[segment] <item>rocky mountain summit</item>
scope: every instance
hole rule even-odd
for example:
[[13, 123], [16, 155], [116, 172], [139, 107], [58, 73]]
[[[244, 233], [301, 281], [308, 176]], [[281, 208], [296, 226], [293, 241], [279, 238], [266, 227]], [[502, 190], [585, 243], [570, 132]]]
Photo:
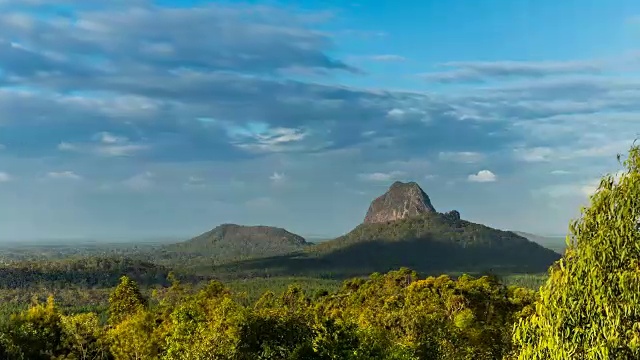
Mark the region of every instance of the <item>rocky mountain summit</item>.
[[387, 192], [375, 199], [371, 204], [365, 217], [364, 222], [366, 224], [383, 223], [403, 219], [420, 215], [426, 213], [435, 213], [436, 211], [431, 202], [429, 197], [417, 183], [413, 182], [404, 183], [397, 181], [390, 186]]

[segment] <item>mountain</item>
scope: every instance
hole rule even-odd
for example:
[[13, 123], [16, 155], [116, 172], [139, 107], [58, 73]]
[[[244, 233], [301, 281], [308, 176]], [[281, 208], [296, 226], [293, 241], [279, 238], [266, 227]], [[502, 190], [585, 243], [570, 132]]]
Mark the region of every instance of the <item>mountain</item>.
[[480, 269], [487, 270], [508, 269], [513, 270], [544, 271], [561, 256], [513, 232], [499, 230], [460, 219], [460, 213], [454, 210], [446, 213], [437, 213], [428, 196], [416, 182], [394, 182], [386, 193], [372, 201], [363, 223], [347, 234], [331, 241], [320, 244], [314, 250], [334, 258], [340, 257], [362, 264], [372, 264], [400, 266], [427, 269], [441, 269], [446, 271]]
[[171, 245], [167, 249], [174, 252], [190, 253], [201, 256], [209, 256], [222, 262], [233, 260], [271, 256], [299, 251], [310, 245], [304, 238], [281, 228], [266, 226], [245, 226], [233, 224], [224, 224], [184, 242]]
[[426, 213], [432, 213], [436, 212], [427, 194], [422, 190], [418, 184], [414, 182], [404, 183], [398, 181], [393, 183], [387, 192], [374, 200], [371, 204], [364, 219], [364, 224], [382, 223]]
[[499, 230], [461, 219], [460, 213], [454, 210], [446, 213], [436, 212], [426, 193], [415, 182], [405, 183], [396, 182], [381, 196], [373, 200], [363, 222], [350, 232], [338, 238], [307, 247], [304, 254], [288, 254], [233, 264], [233, 272], [256, 275], [261, 273], [268, 276], [285, 275], [306, 275], [334, 277], [350, 277], [376, 272], [384, 272], [401, 267], [408, 267], [422, 273], [434, 274], [467, 272], [472, 273], [492, 272], [497, 273], [521, 273], [546, 272], [549, 266], [560, 258], [559, 254], [512, 232]]

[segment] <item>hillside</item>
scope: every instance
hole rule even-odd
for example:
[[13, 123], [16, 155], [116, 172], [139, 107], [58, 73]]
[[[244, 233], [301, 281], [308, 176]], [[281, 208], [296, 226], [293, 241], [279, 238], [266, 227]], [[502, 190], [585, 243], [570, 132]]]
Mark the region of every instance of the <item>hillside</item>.
[[376, 269], [380, 267], [382, 271], [401, 266], [406, 266], [423, 271], [474, 271], [543, 272], [555, 261], [559, 259], [558, 254], [512, 232], [499, 230], [460, 219], [457, 213], [426, 213], [386, 223], [362, 224], [347, 234], [331, 241], [317, 245], [313, 250], [317, 255], [339, 263], [349, 261], [360, 266], [366, 265], [372, 269]]
[[166, 251], [209, 257], [213, 259], [218, 263], [251, 258], [272, 256], [291, 253], [299, 251], [310, 245], [304, 238], [281, 228], [265, 226], [245, 226], [233, 224], [224, 224], [189, 240], [165, 247]]
[[552, 263], [559, 259], [560, 255], [510, 231], [504, 231], [463, 220], [457, 210], [439, 214], [431, 204], [428, 195], [415, 183], [403, 183], [395, 182], [386, 193], [373, 201], [363, 223], [344, 236], [308, 247], [304, 254], [290, 254], [242, 262], [218, 269], [253, 276], [261, 274], [268, 275], [317, 275], [331, 277], [346, 277], [385, 271], [403, 266], [409, 267], [423, 273], [494, 272], [498, 273], [545, 272]]

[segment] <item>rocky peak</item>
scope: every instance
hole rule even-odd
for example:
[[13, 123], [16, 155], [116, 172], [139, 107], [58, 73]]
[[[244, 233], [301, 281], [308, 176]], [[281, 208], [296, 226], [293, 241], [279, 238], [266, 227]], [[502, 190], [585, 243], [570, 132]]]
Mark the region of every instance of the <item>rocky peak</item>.
[[428, 196], [417, 183], [413, 182], [404, 183], [396, 180], [390, 187], [387, 192], [374, 200], [371, 204], [363, 222], [366, 223], [378, 223], [398, 220], [419, 215], [425, 213], [432, 213], [437, 211], [432, 205]]
[[460, 214], [457, 210], [453, 210], [443, 214], [444, 217], [448, 219], [453, 221], [457, 221], [461, 220]]

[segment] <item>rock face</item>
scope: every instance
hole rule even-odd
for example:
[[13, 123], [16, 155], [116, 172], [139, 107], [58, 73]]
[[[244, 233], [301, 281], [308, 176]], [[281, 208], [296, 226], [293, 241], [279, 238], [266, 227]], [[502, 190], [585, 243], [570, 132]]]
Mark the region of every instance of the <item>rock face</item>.
[[461, 219], [459, 211], [453, 210], [443, 214], [443, 216], [450, 220], [455, 221], [460, 221]]
[[436, 211], [432, 205], [428, 196], [417, 183], [413, 182], [404, 183], [399, 181], [392, 184], [387, 192], [373, 201], [370, 206], [364, 220], [364, 224], [381, 223], [403, 219], [420, 215], [426, 213], [435, 213]]

